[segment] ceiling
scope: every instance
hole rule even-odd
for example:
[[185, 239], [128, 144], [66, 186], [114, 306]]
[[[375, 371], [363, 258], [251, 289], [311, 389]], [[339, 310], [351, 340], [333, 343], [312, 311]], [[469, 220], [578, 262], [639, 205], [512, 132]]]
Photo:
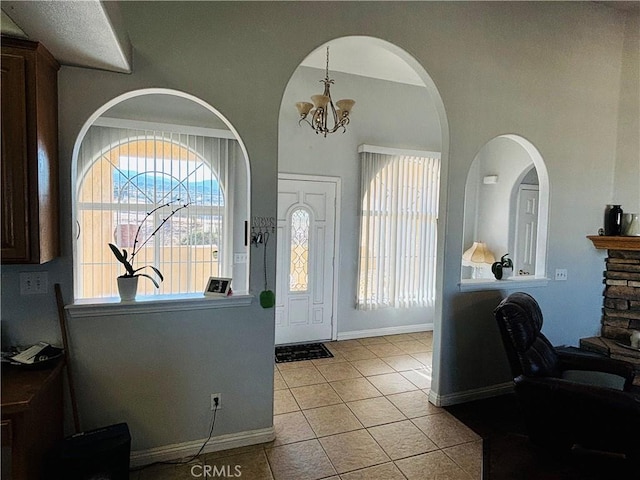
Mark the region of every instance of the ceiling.
[[613, 8], [624, 11], [640, 12], [640, 2], [636, 0], [631, 1], [596, 1], [592, 3], [601, 4]]
[[[413, 85], [424, 86], [424, 82], [411, 66], [397, 55], [381, 47], [370, 39], [365, 37], [343, 37], [329, 43], [329, 74], [331, 78], [331, 72], [340, 72]], [[301, 64], [303, 66], [317, 68], [325, 70], [326, 66], [326, 44], [311, 53]]]
[[[121, 18], [118, 1], [95, 0], [69, 1], [54, 0], [28, 1], [1, 0], [2, 20], [0, 28], [3, 34], [25, 38], [43, 43], [61, 64], [126, 73], [130, 73], [132, 68], [132, 49], [128, 35]], [[366, 37], [344, 37], [329, 42], [330, 54], [329, 73], [341, 72], [423, 87], [424, 83], [417, 73], [403, 59]], [[146, 95], [123, 103], [106, 112], [105, 116], [134, 119], [140, 117], [140, 112], [145, 112], [144, 118], [162, 122], [166, 108], [160, 108], [155, 103], [164, 106], [173, 101], [171, 110], [176, 114], [172, 121], [176, 123], [206, 125], [215, 128], [227, 128], [224, 124], [209, 112], [183, 99], [174, 100], [165, 95], [160, 102], [155, 96]], [[326, 62], [326, 44], [308, 55], [300, 65], [325, 70]], [[640, 1], [614, 1], [610, 2], [594, 2], [625, 11], [640, 11]]]
[[[2, 0], [1, 7], [3, 14], [0, 28], [3, 34], [27, 38], [31, 40], [42, 42], [61, 64], [127, 73], [131, 72], [132, 49], [127, 32], [122, 21], [118, 1], [95, 0], [73, 1], [50, 0], [28, 1]], [[337, 71], [415, 85], [424, 85], [417, 74], [402, 59], [361, 37], [350, 37], [333, 41], [330, 53], [330, 71]], [[322, 47], [311, 53], [301, 64], [325, 70], [326, 49]], [[620, 10], [640, 12], [640, 1], [599, 1], [593, 2]]]
[[1, 6], [2, 12], [1, 30], [3, 34], [25, 38], [42, 43], [61, 64], [126, 73], [131, 73], [131, 44], [121, 19], [118, 2], [94, 0], [84, 1], [22, 1], [2, 0]]
[[[121, 19], [118, 1], [89, 0], [81, 1], [24, 1], [2, 0], [2, 33], [25, 38], [43, 43], [56, 59], [63, 65], [79, 66], [127, 73], [131, 73], [131, 44]], [[422, 86], [423, 82], [413, 70], [396, 55], [372, 44], [363, 37], [348, 37], [332, 42], [333, 48], [330, 53], [330, 70]], [[302, 65], [325, 70], [326, 48], [321, 47], [306, 58]]]
[[144, 121], [160, 123], [170, 123], [176, 125], [187, 125], [208, 128], [228, 130], [228, 126], [216, 115], [204, 107], [190, 100], [173, 95], [161, 94], [147, 94], [127, 99], [118, 103], [103, 113], [102, 117]]

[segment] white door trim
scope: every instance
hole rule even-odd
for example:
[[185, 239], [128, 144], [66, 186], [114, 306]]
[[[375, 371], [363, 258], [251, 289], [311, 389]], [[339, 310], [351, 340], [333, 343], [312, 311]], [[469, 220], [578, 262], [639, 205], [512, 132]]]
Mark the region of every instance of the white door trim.
[[331, 307], [332, 329], [331, 339], [335, 341], [337, 337], [338, 328], [337, 327], [338, 320], [337, 315], [337, 304], [339, 275], [337, 275], [339, 262], [339, 252], [341, 204], [341, 177], [285, 173], [278, 173], [278, 180], [287, 180], [306, 181], [323, 182], [330, 183], [335, 185], [335, 211], [334, 242], [333, 275], [333, 295]]

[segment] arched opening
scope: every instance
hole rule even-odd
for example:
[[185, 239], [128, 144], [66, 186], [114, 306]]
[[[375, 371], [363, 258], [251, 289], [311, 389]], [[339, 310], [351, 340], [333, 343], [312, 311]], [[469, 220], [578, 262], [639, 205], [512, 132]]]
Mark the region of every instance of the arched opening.
[[[340, 130], [325, 137], [314, 133], [304, 122], [298, 125], [299, 115], [295, 107], [296, 102], [309, 101], [310, 95], [322, 93], [321, 79], [325, 76], [326, 44], [318, 46], [293, 73], [285, 90], [281, 104], [279, 126], [279, 178], [294, 176], [307, 186], [339, 180], [335, 230], [335, 270], [331, 281], [333, 288], [332, 304], [334, 322], [329, 336], [318, 340], [340, 340], [393, 333], [433, 330], [433, 365], [429, 351], [428, 370], [434, 369], [432, 388], [438, 389], [439, 344], [442, 309], [446, 185], [449, 137], [447, 120], [442, 100], [433, 81], [418, 61], [399, 47], [380, 39], [369, 37], [344, 37], [330, 41], [329, 76], [335, 82], [330, 86], [333, 100], [344, 98], [356, 100], [345, 133]], [[359, 287], [358, 265], [360, 254], [359, 237], [361, 200], [359, 146], [366, 144], [395, 151], [406, 150], [437, 153], [440, 162], [439, 201], [434, 267], [435, 301], [431, 307], [383, 308], [372, 310], [358, 309], [354, 303]], [[297, 195], [279, 188], [278, 215], [285, 214], [288, 202]], [[287, 305], [276, 305], [276, 333], [286, 317], [278, 312]], [[287, 280], [283, 275], [278, 274], [279, 286]], [[278, 264], [277, 271], [286, 272], [286, 266]], [[287, 251], [287, 246], [278, 245], [278, 252]]]
[[[507, 253], [513, 264], [513, 269], [505, 274], [512, 280], [546, 278], [547, 233], [549, 197], [549, 180], [544, 160], [536, 148], [521, 135], [507, 134], [493, 138], [480, 149], [473, 162], [468, 173], [465, 194], [464, 235], [463, 252], [467, 252], [474, 244], [482, 244], [496, 261]], [[463, 258], [461, 281], [471, 280], [475, 282], [490, 281], [494, 279], [491, 270], [492, 260], [471, 261]]]
[[210, 276], [232, 277], [234, 291], [243, 292], [248, 290], [248, 264], [234, 264], [234, 253], [248, 253], [243, 226], [249, 217], [249, 165], [245, 149], [232, 126], [212, 107], [197, 98], [181, 92], [163, 89], [147, 89], [124, 94], [101, 107], [84, 125], [74, 147], [72, 170], [74, 223], [77, 227], [74, 243], [74, 290], [76, 299], [116, 296], [115, 278], [123, 272], [107, 246], [110, 242], [132, 254], [135, 247], [137, 267], [150, 265], [162, 272], [164, 280], [157, 289], [151, 282], [141, 282], [140, 293], [149, 295], [202, 293]]

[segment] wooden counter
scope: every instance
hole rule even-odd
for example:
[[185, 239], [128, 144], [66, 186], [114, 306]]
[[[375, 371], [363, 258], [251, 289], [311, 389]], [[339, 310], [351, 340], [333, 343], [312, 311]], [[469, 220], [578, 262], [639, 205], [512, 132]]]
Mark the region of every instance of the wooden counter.
[[2, 478], [37, 480], [43, 478], [43, 470], [46, 453], [63, 437], [62, 371], [64, 363], [61, 359], [52, 367], [40, 370], [29, 370], [3, 365], [1, 384], [2, 447], [11, 447], [11, 465], [2, 464]]

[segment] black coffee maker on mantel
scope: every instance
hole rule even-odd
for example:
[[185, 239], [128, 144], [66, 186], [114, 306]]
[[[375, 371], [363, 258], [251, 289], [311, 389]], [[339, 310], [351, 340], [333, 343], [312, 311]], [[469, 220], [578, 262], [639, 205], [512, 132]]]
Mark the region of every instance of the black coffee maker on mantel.
[[609, 236], [618, 236], [622, 235], [622, 225], [623, 211], [620, 205], [607, 205], [605, 210], [604, 223], [604, 235]]

